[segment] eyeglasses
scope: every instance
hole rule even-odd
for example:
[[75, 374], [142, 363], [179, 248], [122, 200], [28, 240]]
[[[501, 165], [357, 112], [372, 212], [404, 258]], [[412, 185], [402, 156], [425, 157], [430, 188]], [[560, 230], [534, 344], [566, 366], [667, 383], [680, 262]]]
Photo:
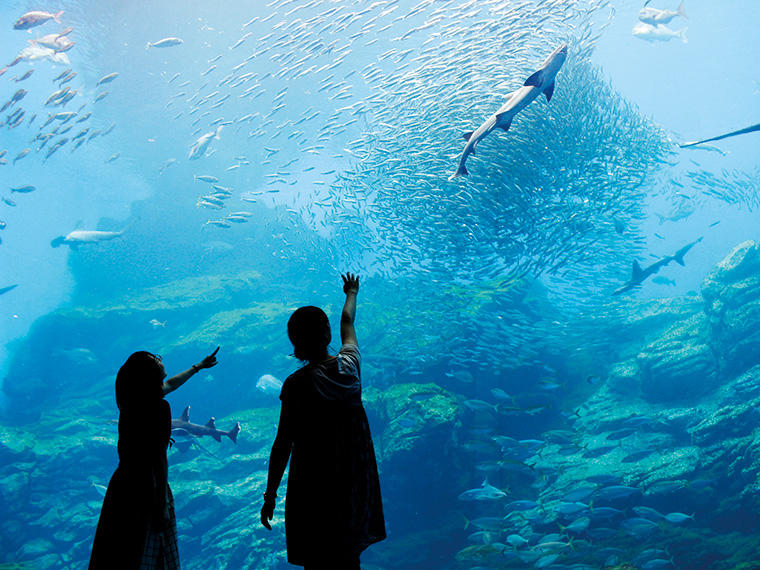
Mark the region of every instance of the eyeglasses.
[[162, 363], [162, 356], [157, 354], [154, 354], [153, 356], [156, 361], [160, 363], [161, 361]]

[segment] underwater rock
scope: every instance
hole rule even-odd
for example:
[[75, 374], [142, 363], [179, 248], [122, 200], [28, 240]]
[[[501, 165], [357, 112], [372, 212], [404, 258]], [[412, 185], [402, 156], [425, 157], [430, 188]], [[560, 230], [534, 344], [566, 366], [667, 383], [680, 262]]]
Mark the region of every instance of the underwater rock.
[[683, 324], [677, 325], [666, 331], [661, 339], [649, 345], [638, 355], [637, 360], [641, 373], [641, 389], [643, 398], [652, 402], [678, 402], [707, 393], [716, 386], [719, 378], [716, 359], [708, 343], [709, 329], [705, 315], [696, 315]]
[[610, 390], [620, 396], [629, 397], [636, 397], [640, 396], [641, 390], [640, 369], [635, 359], [631, 359], [614, 365], [611, 367], [606, 383]]
[[754, 241], [746, 241], [738, 246], [707, 275], [702, 284], [702, 294], [705, 300], [705, 312], [708, 317], [711, 330], [711, 341], [723, 367], [728, 372], [741, 372], [760, 359], [760, 247]]

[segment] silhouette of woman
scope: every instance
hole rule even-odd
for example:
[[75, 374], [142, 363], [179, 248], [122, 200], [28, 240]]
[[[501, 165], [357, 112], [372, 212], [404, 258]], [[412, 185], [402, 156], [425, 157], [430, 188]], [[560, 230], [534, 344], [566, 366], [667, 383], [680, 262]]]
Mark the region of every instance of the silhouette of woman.
[[288, 321], [288, 335], [294, 347], [294, 356], [308, 363], [285, 380], [280, 397], [282, 403], [278, 430], [270, 455], [267, 489], [261, 511], [261, 522], [268, 530], [274, 513], [276, 493], [289, 459], [290, 463], [285, 510], [285, 523], [288, 561], [309, 570], [354, 570], [360, 568], [360, 555], [369, 545], [386, 538], [376, 460], [368, 422], [361, 398], [360, 357], [354, 325], [359, 278], [348, 272], [343, 278], [346, 298], [341, 317], [341, 333], [342, 347], [336, 357], [327, 353], [331, 337], [329, 319], [321, 309], [311, 306], [301, 307], [294, 312]]
[[218, 348], [198, 364], [164, 381], [166, 373], [161, 356], [142, 351], [132, 354], [118, 372], [115, 383], [116, 401], [120, 411], [118, 448], [119, 464], [108, 485], [95, 536], [89, 566], [89, 570], [136, 570], [141, 569], [180, 570], [177, 543], [176, 522], [171, 491], [168, 484], [168, 467], [166, 451], [170, 440], [171, 426], [171, 413], [169, 404], [163, 399], [165, 395], [177, 389], [199, 370], [216, 366]]

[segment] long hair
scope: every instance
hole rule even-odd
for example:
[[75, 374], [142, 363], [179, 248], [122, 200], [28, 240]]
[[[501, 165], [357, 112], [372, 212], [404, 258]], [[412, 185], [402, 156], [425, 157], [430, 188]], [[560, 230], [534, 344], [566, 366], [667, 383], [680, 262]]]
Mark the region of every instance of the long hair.
[[287, 325], [288, 336], [294, 347], [294, 356], [302, 361], [310, 361], [323, 355], [331, 341], [331, 333], [329, 319], [322, 309], [314, 306], [304, 306], [296, 310], [291, 316]]
[[138, 351], [131, 355], [120, 369], [116, 378], [115, 387], [117, 407], [121, 410], [125, 407], [146, 406], [163, 399], [162, 383], [163, 379], [161, 371], [155, 356], [151, 353], [144, 351]]

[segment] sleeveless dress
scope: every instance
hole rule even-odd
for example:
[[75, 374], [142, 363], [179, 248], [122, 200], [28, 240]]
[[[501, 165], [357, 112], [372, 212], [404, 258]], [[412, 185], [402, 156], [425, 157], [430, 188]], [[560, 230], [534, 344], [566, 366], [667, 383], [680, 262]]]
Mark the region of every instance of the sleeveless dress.
[[[169, 403], [162, 399], [153, 404], [122, 410], [119, 419], [119, 437], [118, 444], [119, 464], [108, 485], [97, 528], [88, 570], [141, 570], [150, 569], [179, 570], [176, 523], [171, 492], [168, 485], [168, 465], [166, 452], [171, 432], [171, 413]], [[168, 505], [169, 521], [164, 523], [164, 510]]]
[[359, 554], [370, 545], [386, 537], [376, 460], [368, 422], [361, 398], [360, 365], [361, 357], [357, 345], [345, 344], [335, 358], [325, 363], [306, 366], [288, 377], [283, 385], [280, 398], [295, 423], [285, 506], [285, 521], [288, 562], [301, 566], [324, 562], [358, 560]]

